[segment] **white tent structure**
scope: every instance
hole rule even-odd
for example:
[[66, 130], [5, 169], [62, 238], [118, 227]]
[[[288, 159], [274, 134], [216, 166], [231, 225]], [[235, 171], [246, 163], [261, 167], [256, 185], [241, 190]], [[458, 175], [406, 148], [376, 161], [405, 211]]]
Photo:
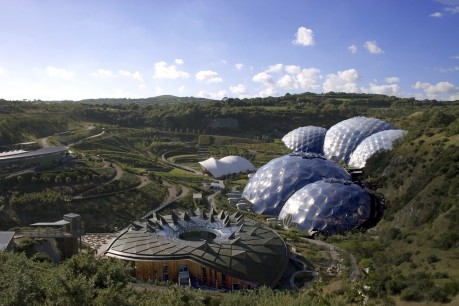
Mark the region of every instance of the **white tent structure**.
[[227, 156], [218, 160], [212, 157], [206, 160], [199, 162], [204, 171], [209, 172], [213, 177], [217, 178], [221, 178], [229, 175], [248, 172], [255, 171], [255, 168], [251, 162], [244, 158], [239, 156]]

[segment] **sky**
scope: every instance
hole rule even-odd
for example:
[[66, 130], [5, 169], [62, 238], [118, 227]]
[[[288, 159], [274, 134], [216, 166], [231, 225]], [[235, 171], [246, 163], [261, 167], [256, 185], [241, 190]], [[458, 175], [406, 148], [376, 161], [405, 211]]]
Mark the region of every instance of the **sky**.
[[307, 92], [322, 93], [330, 92], [373, 93], [415, 99], [459, 100], [459, 0], [201, 0], [90, 0], [0, 0], [0, 98], [11, 100], [78, 100], [90, 98], [144, 98], [167, 94], [185, 97], [189, 96], [221, 99], [225, 97], [242, 98], [277, 96]]

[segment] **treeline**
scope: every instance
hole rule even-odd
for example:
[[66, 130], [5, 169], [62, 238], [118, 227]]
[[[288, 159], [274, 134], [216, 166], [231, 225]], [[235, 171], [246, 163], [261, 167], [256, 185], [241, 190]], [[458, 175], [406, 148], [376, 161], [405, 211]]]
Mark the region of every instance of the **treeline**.
[[[215, 119], [233, 119], [237, 121], [237, 125], [233, 127], [222, 127], [214, 129], [214, 132], [236, 135], [271, 134], [275, 137], [300, 126], [315, 125], [327, 128], [340, 121], [354, 116], [363, 115], [390, 118], [397, 117], [404, 113], [411, 113], [416, 109], [443, 107], [447, 105], [457, 105], [457, 102], [438, 102], [434, 100], [418, 101], [414, 99], [405, 99], [380, 95], [335, 93], [331, 92], [326, 94], [307, 93], [294, 95], [287, 94], [281, 97], [253, 98], [249, 99], [227, 98], [220, 101], [195, 98], [181, 98], [170, 96], [150, 98], [157, 102], [148, 103], [149, 99], [108, 99], [86, 100], [82, 102], [25, 102], [0, 100], [0, 145], [26, 140], [30, 140], [30, 135], [41, 137], [51, 135], [56, 132], [67, 130], [72, 122], [86, 121], [106, 125], [116, 125], [124, 127], [193, 130], [210, 131], [210, 122]], [[173, 103], [159, 103], [158, 101], [173, 101]]]

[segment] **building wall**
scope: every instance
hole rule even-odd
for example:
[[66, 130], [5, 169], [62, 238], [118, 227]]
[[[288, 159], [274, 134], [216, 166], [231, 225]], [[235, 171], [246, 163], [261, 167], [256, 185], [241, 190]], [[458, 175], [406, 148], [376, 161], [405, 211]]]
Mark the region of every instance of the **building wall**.
[[34, 167], [41, 168], [49, 168], [54, 166], [62, 162], [65, 155], [65, 151], [61, 152], [58, 152], [45, 155], [33, 156], [21, 158], [22, 157], [0, 161], [0, 171], [16, 171], [22, 169], [30, 168]]
[[221, 273], [215, 270], [211, 269], [193, 261], [184, 259], [186, 260], [166, 261], [132, 261], [131, 263], [136, 277], [148, 280], [166, 281], [164, 273], [166, 264], [167, 266], [167, 280], [174, 283], [178, 283], [178, 275], [181, 265], [187, 265], [189, 273], [193, 283], [210, 287], [222, 288], [230, 290], [233, 289], [233, 285], [238, 288], [251, 288], [256, 287], [256, 284], [238, 279]]

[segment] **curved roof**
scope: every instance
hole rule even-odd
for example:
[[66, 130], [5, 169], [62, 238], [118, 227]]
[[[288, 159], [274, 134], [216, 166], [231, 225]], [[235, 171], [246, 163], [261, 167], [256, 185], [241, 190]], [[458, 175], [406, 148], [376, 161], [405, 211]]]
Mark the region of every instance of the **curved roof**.
[[402, 130], [386, 130], [374, 134], [368, 137], [361, 142], [352, 153], [349, 160], [349, 165], [353, 167], [362, 168], [365, 166], [367, 159], [377, 152], [383, 150], [391, 150], [393, 142], [398, 139], [402, 137], [407, 132]]
[[253, 210], [257, 213], [277, 216], [285, 203], [292, 194], [307, 184], [326, 178], [350, 179], [350, 175], [337, 163], [327, 160], [319, 155], [310, 153], [300, 154], [296, 153], [287, 155], [272, 160], [268, 163], [260, 168], [250, 179], [244, 189], [242, 196], [253, 204]]
[[248, 172], [256, 170], [251, 162], [244, 158], [239, 156], [227, 156], [219, 160], [212, 157], [206, 160], [199, 162], [200, 165], [207, 170], [210, 174], [216, 178], [218, 178], [233, 174]]
[[318, 231], [329, 234], [344, 232], [351, 230], [360, 226], [371, 217], [372, 196], [363, 188], [355, 184], [348, 181], [338, 180], [322, 180], [307, 185], [292, 195], [284, 206], [279, 215], [279, 219], [285, 219], [290, 213], [293, 222], [297, 223], [299, 228], [307, 232]]
[[43, 148], [33, 151], [21, 151], [23, 150], [16, 151], [16, 154], [5, 154], [2, 156], [0, 156], [0, 161], [7, 161], [26, 158], [37, 157], [51, 154], [60, 153], [66, 152], [68, 150], [67, 147], [63, 146], [56, 146], [54, 147], [49, 147]]
[[[282, 238], [271, 229], [245, 217], [241, 213], [230, 214], [223, 211], [217, 212], [212, 210], [206, 213], [200, 211], [192, 212], [179, 212], [175, 211], [170, 215], [164, 216], [153, 213], [142, 222], [135, 222], [112, 243], [105, 253], [106, 255], [123, 259], [145, 261], [158, 261], [187, 259], [195, 261], [205, 266], [240, 279], [274, 287], [283, 275], [288, 263], [288, 250]], [[188, 236], [194, 236], [193, 239], [183, 238]]]
[[282, 140], [287, 147], [291, 149], [295, 152], [309, 152], [314, 153], [323, 154], [323, 145], [325, 137], [327, 131], [325, 128], [314, 126], [307, 126], [303, 127], [300, 127], [291, 131], [284, 136]]
[[324, 142], [324, 153], [327, 158], [345, 162], [348, 163], [351, 154], [358, 145], [366, 138], [375, 133], [385, 130], [395, 129], [396, 128], [384, 121], [375, 118], [359, 117], [355, 117], [340, 122], [329, 129], [326, 134]]

